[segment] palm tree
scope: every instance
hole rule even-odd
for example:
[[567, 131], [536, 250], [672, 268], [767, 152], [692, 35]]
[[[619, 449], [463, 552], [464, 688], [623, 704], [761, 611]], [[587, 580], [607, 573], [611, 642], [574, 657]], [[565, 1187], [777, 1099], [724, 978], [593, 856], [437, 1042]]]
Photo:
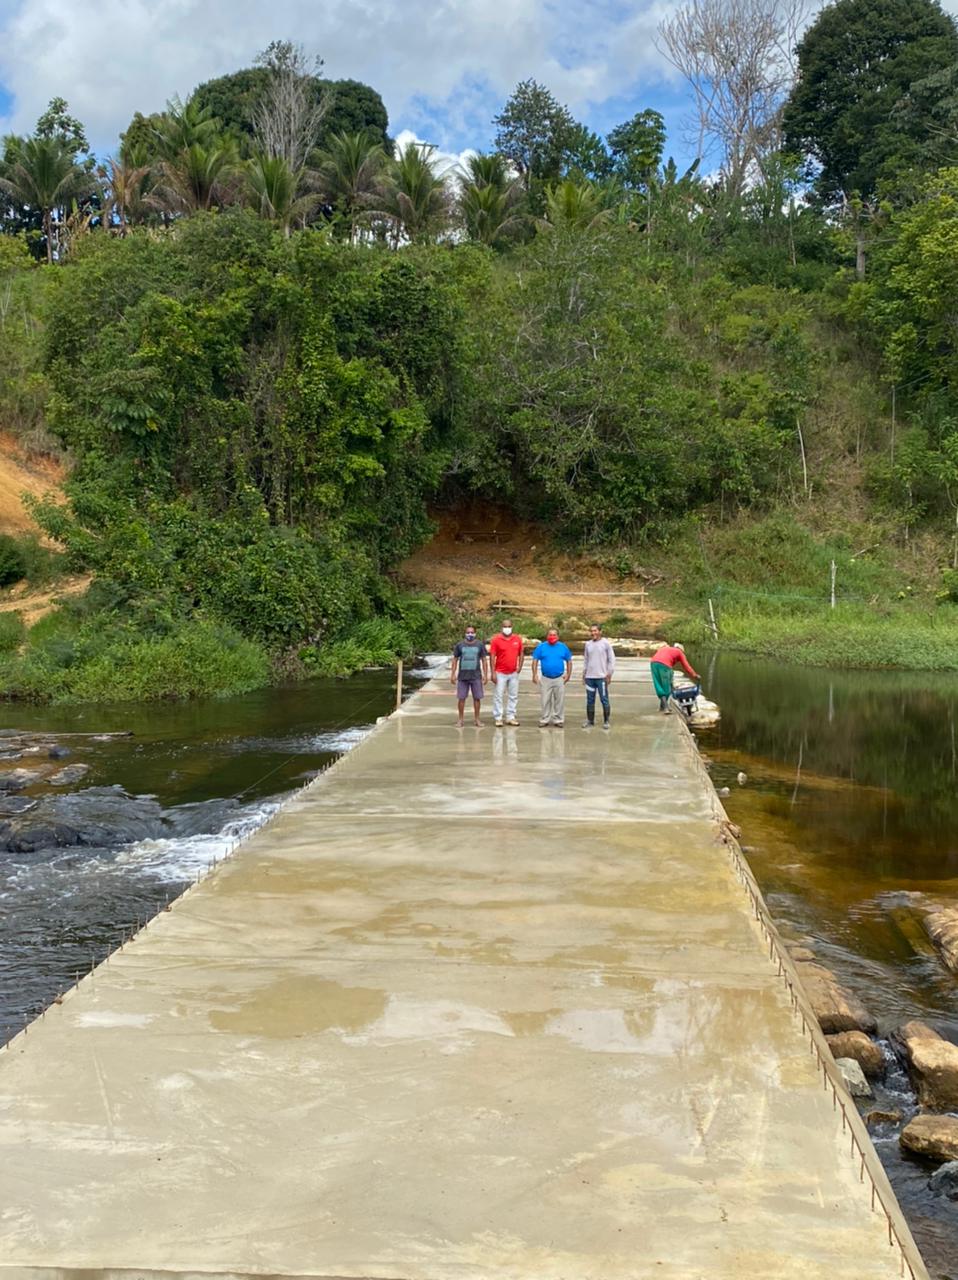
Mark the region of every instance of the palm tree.
[[380, 212], [392, 222], [394, 242], [397, 246], [402, 234], [412, 241], [427, 241], [445, 229], [450, 219], [450, 195], [445, 176], [437, 172], [432, 157], [435, 149], [432, 145], [410, 142], [395, 160], [388, 163], [380, 189]]
[[314, 176], [304, 166], [295, 172], [282, 156], [272, 156], [259, 152], [249, 163], [244, 172], [248, 204], [263, 218], [277, 223], [288, 237], [293, 223], [303, 223], [321, 200], [317, 193], [304, 192], [304, 188], [311, 183]]
[[185, 105], [175, 98], [168, 103], [166, 112], [158, 119], [152, 130], [153, 148], [158, 158], [154, 170], [156, 184], [149, 198], [150, 205], [168, 214], [187, 214], [200, 210], [207, 210], [230, 201], [237, 193], [238, 158], [232, 140], [223, 134], [219, 120], [209, 108], [200, 108], [192, 98]]
[[198, 145], [210, 150], [214, 147], [222, 131], [220, 120], [214, 116], [210, 108], [200, 107], [193, 98], [184, 105], [177, 96], [168, 102], [166, 111], [161, 115], [152, 130], [156, 151], [161, 159], [170, 160]]
[[101, 222], [106, 229], [116, 214], [120, 235], [126, 235], [130, 224], [144, 221], [149, 209], [149, 180], [153, 167], [138, 153], [134, 158], [124, 157], [122, 152], [120, 158], [109, 158], [106, 163], [98, 168], [97, 173], [104, 185], [106, 194]]
[[516, 207], [523, 197], [523, 189], [519, 180], [510, 176], [503, 157], [493, 154], [474, 154], [468, 158], [458, 197], [459, 212], [469, 238], [490, 246], [500, 243], [521, 230], [525, 220]]
[[27, 138], [18, 145], [11, 163], [7, 166], [7, 177], [0, 179], [0, 190], [16, 203], [36, 210], [41, 216], [48, 264], [52, 264], [59, 223], [55, 213], [75, 201], [91, 195], [96, 188], [96, 180], [91, 174], [76, 164], [74, 155], [58, 136]]
[[202, 210], [208, 210], [233, 200], [237, 170], [237, 158], [232, 144], [214, 139], [209, 146], [196, 142], [173, 156], [160, 162], [157, 171], [157, 183], [149, 203], [169, 213], [190, 213]]
[[603, 196], [593, 183], [567, 178], [546, 190], [545, 196], [546, 204], [545, 218], [539, 221], [539, 229], [551, 229], [592, 230], [611, 221], [613, 212], [603, 205]]
[[382, 146], [372, 141], [366, 133], [349, 134], [342, 132], [331, 137], [326, 149], [319, 154], [316, 180], [323, 199], [348, 226], [350, 242], [355, 240], [359, 224], [376, 202], [380, 189], [380, 178], [387, 158]]

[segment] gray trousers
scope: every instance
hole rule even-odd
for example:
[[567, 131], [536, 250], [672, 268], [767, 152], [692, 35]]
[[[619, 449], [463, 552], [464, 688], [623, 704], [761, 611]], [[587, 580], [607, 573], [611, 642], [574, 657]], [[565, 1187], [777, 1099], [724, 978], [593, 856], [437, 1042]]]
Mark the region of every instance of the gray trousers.
[[563, 677], [550, 678], [540, 675], [540, 689], [541, 707], [540, 722], [556, 724], [564, 721], [565, 682]]
[[506, 693], [507, 707], [506, 718], [513, 721], [516, 717], [519, 687], [519, 677], [517, 672], [508, 674], [496, 673], [495, 678], [495, 688], [493, 698], [493, 712], [495, 721], [503, 718], [503, 694]]

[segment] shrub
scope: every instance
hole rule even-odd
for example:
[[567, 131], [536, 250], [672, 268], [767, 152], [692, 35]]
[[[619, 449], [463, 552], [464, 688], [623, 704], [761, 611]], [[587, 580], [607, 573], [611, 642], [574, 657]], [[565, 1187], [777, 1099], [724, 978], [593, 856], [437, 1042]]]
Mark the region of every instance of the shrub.
[[227, 626], [192, 622], [169, 636], [120, 641], [87, 662], [79, 664], [69, 684], [69, 701], [151, 701], [243, 693], [266, 684], [269, 678], [268, 657], [262, 647], [244, 638]]
[[140, 636], [131, 628], [105, 627], [102, 619], [83, 620], [65, 609], [44, 618], [31, 629], [25, 649], [0, 661], [0, 695], [39, 701], [151, 701], [241, 693], [269, 682], [269, 663], [265, 649], [228, 627], [202, 621], [175, 624], [167, 633]]
[[938, 601], [944, 603], [958, 603], [958, 569], [943, 569], [941, 577], [941, 586], [935, 597]]
[[8, 586], [23, 579], [26, 575], [27, 569], [25, 557], [17, 539], [5, 534], [0, 534], [0, 587]]

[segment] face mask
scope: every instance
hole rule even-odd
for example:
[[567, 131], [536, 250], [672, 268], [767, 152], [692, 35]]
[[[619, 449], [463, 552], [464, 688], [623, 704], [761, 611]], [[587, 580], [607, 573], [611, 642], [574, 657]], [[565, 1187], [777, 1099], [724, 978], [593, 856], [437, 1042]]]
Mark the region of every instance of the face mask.
[[555, 635], [551, 635], [547, 636], [547, 643], [555, 645], [557, 643], [558, 637]]
[[502, 627], [502, 634], [505, 636], [510, 636], [512, 633], [512, 627]]
[[470, 642], [474, 641], [476, 637], [475, 632], [465, 632], [465, 639]]

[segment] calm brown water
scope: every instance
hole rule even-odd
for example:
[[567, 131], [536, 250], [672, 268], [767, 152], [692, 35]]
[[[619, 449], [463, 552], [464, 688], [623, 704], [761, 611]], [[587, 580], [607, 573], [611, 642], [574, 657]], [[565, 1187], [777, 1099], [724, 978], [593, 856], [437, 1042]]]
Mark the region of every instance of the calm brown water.
[[[740, 828], [747, 856], [783, 934], [809, 944], [877, 1016], [882, 1035], [912, 1017], [922, 1018], [958, 1044], [958, 980], [944, 969], [925, 938], [916, 909], [916, 894], [958, 904], [958, 677], [896, 673], [828, 672], [720, 655], [705, 664], [707, 693], [722, 706], [722, 720], [716, 728], [698, 734], [716, 785], [731, 788], [724, 805]], [[928, 1189], [929, 1165], [901, 1156], [895, 1127], [873, 1136], [933, 1275], [958, 1278], [958, 1204], [933, 1196]], [[904, 1075], [894, 1070], [877, 1105], [902, 1110], [907, 1120], [916, 1104]], [[743, 786], [735, 780], [740, 771], [748, 776]]]

